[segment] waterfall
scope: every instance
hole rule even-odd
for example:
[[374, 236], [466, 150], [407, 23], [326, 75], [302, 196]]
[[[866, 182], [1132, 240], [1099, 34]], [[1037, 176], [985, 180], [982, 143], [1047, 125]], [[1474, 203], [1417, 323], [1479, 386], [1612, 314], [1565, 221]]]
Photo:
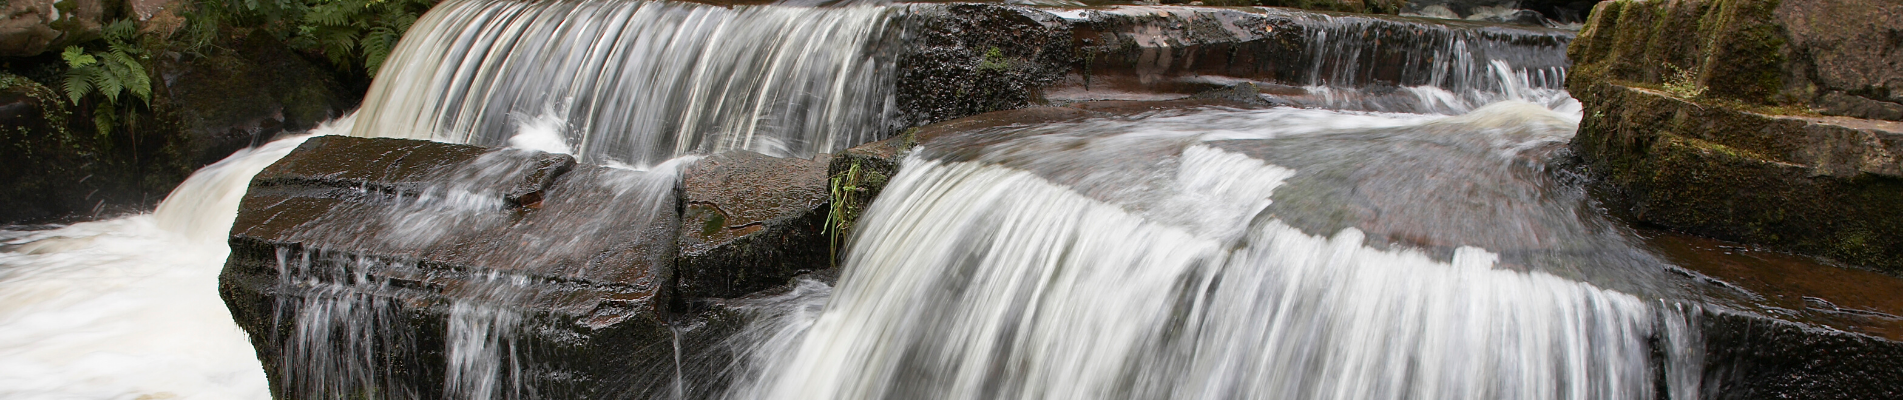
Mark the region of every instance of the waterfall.
[[811, 8], [778, 6], [723, 7], [693, 3], [608, 0], [566, 1], [499, 1], [451, 0], [422, 17], [392, 53], [367, 96], [353, 135], [409, 138], [494, 146], [535, 138], [539, 149], [565, 149], [588, 162], [647, 166], [681, 155], [740, 149], [781, 156], [808, 156], [870, 141], [893, 130], [892, 70], [884, 41], [889, 31], [886, 7]]
[[[1699, 358], [1678, 348], [1697, 339], [1676, 301], [1649, 299], [1559, 275], [1567, 271], [1544, 264], [1548, 256], [1525, 257], [1523, 249], [1492, 249], [1458, 243], [1422, 247], [1373, 244], [1372, 233], [1353, 226], [1325, 235], [1307, 233], [1282, 218], [1317, 211], [1276, 207], [1281, 191], [1312, 193], [1317, 187], [1289, 187], [1307, 175], [1343, 173], [1320, 166], [1292, 170], [1228, 149], [1249, 143], [1393, 146], [1426, 139], [1474, 143], [1475, 148], [1433, 148], [1434, 157], [1457, 159], [1454, 168], [1523, 168], [1510, 161], [1571, 133], [1549, 131], [1548, 118], [1569, 119], [1542, 108], [1508, 103], [1456, 118], [1356, 115], [1322, 110], [1202, 111], [1058, 124], [1008, 136], [1016, 139], [952, 153], [923, 152], [909, 157], [864, 218], [825, 312], [807, 318], [770, 318], [759, 331], [779, 333], [755, 340], [794, 345], [762, 351], [752, 368], [764, 369], [729, 393], [731, 399], [1260, 398], [1336, 399], [1531, 398], [1572, 399], [1654, 399], [1665, 386], [1670, 399], [1696, 393]], [[1592, 229], [1545, 219], [1574, 212], [1565, 198], [1537, 202], [1544, 212], [1507, 217], [1479, 230], [1513, 230], [1526, 225], [1590, 238]], [[1432, 183], [1424, 168], [1374, 186], [1401, 194]], [[1489, 188], [1459, 195], [1483, 205], [1512, 190]], [[1433, 225], [1437, 238], [1481, 237], [1454, 225]], [[1587, 261], [1598, 269], [1617, 269], [1616, 254]], [[1307, 125], [1304, 117], [1330, 119], [1334, 126]], [[1500, 188], [1524, 187], [1538, 182], [1499, 181]], [[1407, 158], [1415, 151], [1400, 147], [1387, 157]]]
[[[1340, 109], [1447, 114], [1455, 116], [1498, 101], [1517, 100], [1538, 103], [1553, 108], [1579, 106], [1564, 90], [1565, 76], [1571, 63], [1564, 57], [1570, 34], [1536, 29], [1502, 29], [1491, 26], [1467, 26], [1396, 21], [1355, 16], [1345, 17], [1316, 14], [1299, 14], [1307, 36], [1306, 62], [1298, 81], [1322, 100], [1304, 105]], [[1403, 92], [1403, 96], [1380, 97], [1389, 90]]]

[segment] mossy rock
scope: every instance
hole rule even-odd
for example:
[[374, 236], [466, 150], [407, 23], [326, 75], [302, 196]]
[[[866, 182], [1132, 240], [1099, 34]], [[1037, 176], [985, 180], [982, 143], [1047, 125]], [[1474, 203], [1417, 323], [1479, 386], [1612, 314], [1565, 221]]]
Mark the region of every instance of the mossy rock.
[[1903, 239], [1887, 233], [1903, 231], [1903, 173], [1903, 163], [1894, 155], [1903, 150], [1903, 133], [1874, 128], [1838, 125], [1825, 118], [1765, 115], [1718, 103], [1686, 101], [1657, 91], [1603, 83], [1576, 91], [1588, 110], [1571, 145], [1595, 178], [1613, 209], [1642, 222], [1717, 238], [1757, 244], [1823, 257], [1903, 275]]

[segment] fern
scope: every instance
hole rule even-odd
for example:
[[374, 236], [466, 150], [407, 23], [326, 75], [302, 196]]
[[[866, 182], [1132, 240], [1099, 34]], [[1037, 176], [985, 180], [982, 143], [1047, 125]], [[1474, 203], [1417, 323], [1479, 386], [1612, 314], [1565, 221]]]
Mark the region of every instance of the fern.
[[100, 136], [109, 135], [119, 119], [118, 113], [127, 113], [129, 121], [133, 109], [119, 102], [122, 95], [129, 93], [143, 104], [151, 104], [152, 82], [143, 62], [147, 53], [136, 28], [130, 20], [120, 20], [104, 27], [101, 40], [69, 46], [60, 53], [68, 68], [62, 86], [68, 99], [77, 106], [89, 96], [103, 97], [104, 101], [95, 108], [92, 119]]
[[398, 40], [436, 0], [198, 0], [203, 18], [244, 21], [235, 25], [260, 28], [278, 35], [286, 44], [299, 51], [324, 57], [337, 67], [374, 74], [395, 47]]

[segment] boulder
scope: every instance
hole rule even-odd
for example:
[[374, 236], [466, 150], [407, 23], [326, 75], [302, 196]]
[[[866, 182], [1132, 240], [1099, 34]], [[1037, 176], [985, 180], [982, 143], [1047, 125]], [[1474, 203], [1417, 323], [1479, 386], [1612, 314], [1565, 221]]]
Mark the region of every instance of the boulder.
[[649, 397], [674, 391], [679, 330], [670, 324], [676, 220], [673, 175], [577, 165], [569, 156], [418, 141], [328, 137], [313, 138], [254, 178], [232, 228], [230, 257], [220, 278], [220, 292], [240, 326], [251, 336], [277, 398], [396, 397]]
[[1610, 206], [1638, 221], [1705, 236], [1771, 246], [1895, 273], [1903, 273], [1903, 241], [1889, 233], [1903, 231], [1903, 218], [1896, 213], [1903, 201], [1903, 123], [1828, 115], [1854, 109], [1864, 116], [1890, 116], [1885, 98], [1845, 95], [1857, 84], [1861, 94], [1885, 93], [1898, 69], [1882, 64], [1894, 62], [1857, 48], [1845, 56], [1822, 56], [1835, 41], [1883, 34], [1884, 25], [1866, 25], [1863, 14], [1818, 15], [1816, 10], [1887, 9], [1892, 3], [1851, 1], [1787, 2], [1743, 1], [1603, 2], [1568, 51], [1577, 64], [1567, 86], [1584, 107], [1583, 121], [1571, 145]]
[[1835, 117], [1774, 115], [1720, 105], [1689, 101], [1661, 91], [1602, 83], [1574, 90], [1587, 112], [1571, 145], [1601, 186], [1608, 204], [1640, 221], [1717, 238], [1778, 247], [1903, 274], [1903, 240], [1890, 233], [1903, 231], [1903, 219], [1896, 212], [1903, 204], [1903, 124]]

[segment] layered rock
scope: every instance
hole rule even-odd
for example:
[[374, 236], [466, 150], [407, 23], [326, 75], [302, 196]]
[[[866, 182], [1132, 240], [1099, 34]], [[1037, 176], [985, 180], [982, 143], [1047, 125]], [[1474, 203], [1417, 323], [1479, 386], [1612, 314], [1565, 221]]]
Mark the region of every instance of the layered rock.
[[[1821, 57], [1825, 37], [1882, 36], [1882, 25], [1866, 25], [1848, 13], [1829, 20], [1810, 14], [1822, 10], [1885, 7], [1874, 2], [1842, 1], [1813, 2], [1724, 1], [1610, 2], [1602, 4], [1569, 52], [1578, 64], [1567, 85], [1585, 107], [1584, 118], [1572, 146], [1604, 188], [1609, 203], [1640, 221], [1718, 238], [1773, 246], [1897, 273], [1903, 272], [1903, 240], [1889, 233], [1903, 231], [1903, 220], [1894, 212], [1903, 202], [1903, 125], [1888, 121], [1822, 116], [1809, 109], [1818, 106], [1826, 114], [1842, 114], [1827, 101], [1849, 85], [1886, 89], [1897, 70], [1881, 58], [1858, 58], [1868, 50], [1851, 51], [1842, 56]], [[1848, 30], [1822, 34], [1823, 24]]]
[[[1383, 102], [1380, 98], [1414, 98], [1396, 89], [1413, 86], [1439, 87], [1456, 92], [1486, 88], [1498, 73], [1525, 73], [1540, 81], [1531, 84], [1556, 87], [1569, 61], [1558, 52], [1572, 40], [1571, 31], [1384, 16], [1318, 13], [1279, 8], [1148, 7], [1135, 6], [1082, 9], [1040, 8], [991, 4], [915, 5], [906, 17], [897, 98], [904, 125], [915, 126], [988, 112], [1038, 105], [1101, 100], [1170, 100], [1246, 83], [1272, 104], [1319, 104], [1326, 101], [1303, 87], [1322, 86], [1355, 91], [1350, 97], [1371, 97], [1355, 107], [1388, 111], [1415, 111], [1397, 101]], [[1420, 57], [1426, 53], [1445, 51], [1459, 56], [1453, 58]], [[1491, 60], [1503, 61], [1512, 71], [1497, 71]]]
[[1903, 96], [1892, 93], [1903, 89], [1903, 52], [1896, 51], [1903, 43], [1903, 35], [1894, 27], [1903, 26], [1903, 4], [1881, 1], [1849, 0], [1794, 1], [1742, 0], [1702, 0], [1663, 2], [1616, 1], [1599, 4], [1570, 53], [1578, 65], [1573, 76], [1594, 81], [1616, 81], [1638, 86], [1675, 87], [1704, 99], [1737, 101], [1748, 105], [1809, 107], [1828, 115], [1895, 120], [1903, 115]]

